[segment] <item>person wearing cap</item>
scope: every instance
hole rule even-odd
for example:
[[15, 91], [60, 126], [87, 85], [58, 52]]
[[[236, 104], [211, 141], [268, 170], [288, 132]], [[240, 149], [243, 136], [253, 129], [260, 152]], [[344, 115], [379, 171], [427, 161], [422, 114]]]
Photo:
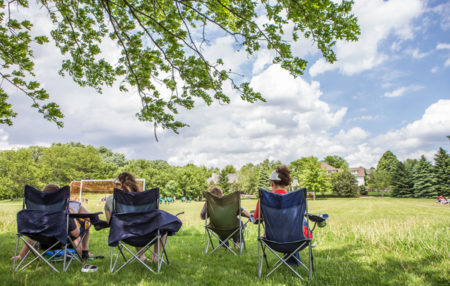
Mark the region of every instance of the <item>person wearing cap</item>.
[[[291, 183], [290, 171], [287, 166], [283, 165], [279, 166], [271, 173], [270, 178], [270, 185], [273, 193], [281, 194], [285, 194], [289, 192], [286, 189]], [[256, 209], [253, 216], [255, 223], [257, 219], [261, 219], [259, 212], [259, 201], [257, 201]]]
[[[116, 177], [113, 181], [117, 189], [124, 191], [137, 193], [142, 191], [137, 183], [135, 177], [131, 174], [127, 172], [123, 172]], [[108, 223], [110, 223], [111, 216], [113, 207], [113, 195], [109, 195], [106, 200], [104, 209], [106, 218]], [[157, 262], [158, 260], [156, 253], [158, 253], [158, 245], [155, 242], [154, 249], [154, 253], [155, 253], [153, 257], [152, 262]], [[161, 238], [161, 244], [165, 244], [167, 237], [167, 232]], [[149, 259], [143, 254], [138, 258], [143, 261], [149, 261]], [[136, 250], [139, 251], [143, 247], [136, 247]], [[161, 250], [162, 245], [159, 246]]]
[[[280, 194], [282, 195], [288, 193], [287, 188], [291, 183], [292, 180], [290, 175], [290, 171], [288, 167], [284, 165], [280, 165], [270, 174], [270, 185], [273, 193]], [[256, 209], [253, 215], [253, 222], [257, 222], [262, 219], [262, 215], [259, 214], [259, 199], [256, 205]], [[306, 238], [312, 238], [312, 234], [304, 224], [303, 229]], [[288, 260], [288, 263], [292, 265], [298, 265], [298, 261], [293, 258]], [[298, 251], [295, 256], [300, 260]]]

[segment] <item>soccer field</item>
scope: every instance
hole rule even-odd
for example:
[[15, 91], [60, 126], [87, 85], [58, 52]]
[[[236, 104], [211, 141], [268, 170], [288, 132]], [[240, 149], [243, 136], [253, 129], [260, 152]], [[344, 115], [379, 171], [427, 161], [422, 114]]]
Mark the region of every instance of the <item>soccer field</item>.
[[[313, 249], [315, 270], [312, 282], [302, 284], [321, 285], [450, 285], [450, 259], [449, 255], [450, 233], [450, 205], [437, 205], [434, 200], [381, 198], [356, 198], [354, 199], [323, 199], [309, 202], [310, 213], [328, 213], [330, 217], [325, 228], [316, 229], [314, 236], [317, 246]], [[239, 258], [224, 250], [218, 251], [211, 255], [204, 256], [204, 223], [198, 215], [204, 202], [182, 203], [178, 201], [169, 205], [162, 204], [161, 208], [173, 214], [184, 211], [180, 218], [184, 222], [181, 230], [174, 236], [169, 238], [167, 249], [171, 264], [163, 266], [159, 274], [148, 273], [142, 265], [134, 264], [115, 274], [109, 273], [109, 261], [110, 249], [107, 245], [108, 229], [97, 231], [93, 230], [91, 236], [90, 251], [96, 255], [104, 255], [106, 259], [99, 259], [88, 263], [99, 266], [99, 270], [94, 273], [81, 273], [81, 264], [73, 264], [67, 273], [55, 273], [41, 262], [23, 271], [12, 274], [10, 258], [14, 253], [16, 227], [15, 216], [22, 206], [22, 201], [0, 201], [0, 273], [1, 285], [216, 285], [290, 285], [301, 284], [300, 280], [284, 266], [269, 278], [257, 278], [257, 225], [249, 225], [246, 232], [246, 242], [247, 248]], [[91, 211], [103, 211], [103, 206], [99, 196], [89, 194], [87, 208]], [[249, 211], [255, 208], [256, 200], [243, 200], [241, 205]], [[300, 273], [307, 279], [307, 272], [300, 269]]]

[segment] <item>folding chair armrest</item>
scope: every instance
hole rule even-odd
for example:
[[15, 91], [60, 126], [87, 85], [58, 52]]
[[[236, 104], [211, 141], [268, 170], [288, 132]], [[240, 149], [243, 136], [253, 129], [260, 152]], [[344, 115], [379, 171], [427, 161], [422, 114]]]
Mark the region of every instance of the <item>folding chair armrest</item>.
[[99, 215], [100, 214], [104, 213], [102, 212], [98, 212], [94, 213], [85, 213], [73, 214], [71, 213], [70, 212], [69, 217], [74, 218], [91, 218]]
[[328, 214], [308, 214], [304, 216], [308, 216], [309, 220], [310, 220], [317, 223], [322, 222], [328, 219]]

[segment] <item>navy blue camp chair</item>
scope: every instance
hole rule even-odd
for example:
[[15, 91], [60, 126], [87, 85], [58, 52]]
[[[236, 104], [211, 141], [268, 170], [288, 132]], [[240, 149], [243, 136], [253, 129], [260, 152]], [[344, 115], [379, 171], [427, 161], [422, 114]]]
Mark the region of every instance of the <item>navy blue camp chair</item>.
[[[110, 272], [117, 272], [130, 263], [135, 261], [139, 262], [152, 272], [159, 272], [161, 267], [162, 263], [170, 263], [165, 248], [167, 240], [164, 244], [160, 243], [163, 235], [167, 233], [170, 236], [175, 234], [180, 228], [182, 224], [180, 220], [175, 216], [159, 209], [159, 187], [153, 189], [136, 193], [123, 191], [118, 189], [114, 189], [113, 200], [113, 209], [110, 224], [110, 230], [108, 243], [111, 249]], [[138, 258], [148, 251], [153, 255], [156, 255], [158, 259], [157, 267], [155, 270], [145, 262]], [[117, 263], [120, 256], [126, 261], [116, 270]], [[156, 242], [158, 246], [156, 253], [149, 248]], [[126, 245], [142, 248], [135, 252]], [[131, 258], [127, 259], [123, 250], [131, 254]], [[114, 250], [117, 246], [118, 251], [114, 262]], [[163, 246], [160, 249], [159, 245]]]
[[[64, 257], [63, 272], [67, 270], [73, 260], [81, 261], [81, 258], [76, 251], [72, 252], [68, 252], [68, 247], [76, 248], [72, 238], [69, 234], [68, 227], [69, 216], [68, 207], [68, 202], [70, 195], [70, 189], [68, 185], [53, 192], [48, 193], [40, 191], [32, 187], [27, 185], [24, 192], [23, 209], [17, 213], [17, 239], [15, 251], [15, 257], [18, 253], [19, 241], [21, 240], [29, 247], [30, 251], [25, 256], [16, 267], [16, 257], [13, 262], [13, 271], [22, 270], [34, 262], [40, 260], [57, 272], [60, 271], [51, 264], [52, 259], [64, 252]], [[22, 265], [30, 253], [34, 254], [35, 258], [23, 266]], [[25, 235], [35, 242], [31, 245], [24, 237]], [[43, 253], [53, 253], [50, 257], [46, 258]]]
[[[309, 226], [309, 222], [306, 195], [306, 187], [295, 191], [283, 195], [270, 192], [263, 189], [259, 189], [259, 212], [262, 216], [262, 220], [258, 227], [258, 274], [260, 278], [262, 274], [263, 260], [269, 268], [266, 252], [266, 248], [278, 258], [271, 270], [266, 277], [270, 275], [281, 266], [285, 265], [301, 279], [304, 279], [293, 267], [301, 265], [308, 271], [310, 281], [312, 278], [312, 251], [311, 238], [306, 238], [303, 229], [303, 225]], [[299, 251], [308, 247], [308, 268], [299, 258]], [[261, 232], [261, 227], [264, 232], [262, 236]]]

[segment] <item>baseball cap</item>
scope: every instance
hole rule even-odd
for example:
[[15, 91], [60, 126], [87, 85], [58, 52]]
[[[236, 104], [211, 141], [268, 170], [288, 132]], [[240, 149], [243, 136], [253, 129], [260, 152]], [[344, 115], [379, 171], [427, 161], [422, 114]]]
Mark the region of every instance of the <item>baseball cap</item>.
[[281, 181], [281, 179], [279, 177], [277, 172], [276, 171], [275, 169], [271, 174], [270, 176], [270, 180], [273, 181]]

